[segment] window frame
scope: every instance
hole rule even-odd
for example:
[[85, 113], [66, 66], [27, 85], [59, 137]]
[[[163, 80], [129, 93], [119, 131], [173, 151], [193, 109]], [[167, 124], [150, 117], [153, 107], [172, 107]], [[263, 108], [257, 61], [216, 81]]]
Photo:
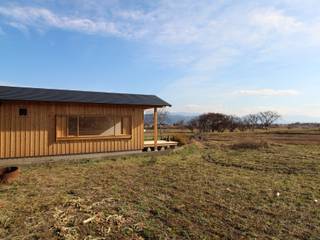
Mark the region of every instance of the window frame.
[[[133, 125], [132, 115], [111, 115], [113, 116], [108, 115], [88, 114], [72, 114], [70, 115], [56, 115], [55, 122], [55, 129], [56, 141], [77, 140], [94, 140], [115, 139], [132, 139]], [[80, 121], [80, 117], [112, 117], [114, 126], [115, 126], [115, 119], [117, 118], [121, 118], [121, 123], [123, 120], [123, 118], [129, 118], [130, 121], [129, 126], [130, 134], [125, 134], [115, 135], [115, 131], [114, 130], [114, 135], [107, 136], [95, 135], [80, 135], [80, 127], [79, 129]], [[76, 136], [72, 135], [69, 135], [69, 118], [71, 117], [76, 117], [77, 119], [77, 134]], [[66, 136], [58, 136], [57, 132], [58, 130], [58, 118], [66, 118], [65, 122], [66, 126]]]

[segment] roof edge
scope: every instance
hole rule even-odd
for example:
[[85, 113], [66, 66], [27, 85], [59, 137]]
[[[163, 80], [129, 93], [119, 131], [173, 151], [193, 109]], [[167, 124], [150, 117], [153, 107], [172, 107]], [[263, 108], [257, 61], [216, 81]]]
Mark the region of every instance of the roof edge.
[[62, 89], [37, 88], [31, 87], [5, 86], [0, 85], [0, 101], [23, 101], [48, 102], [71, 103], [86, 103], [99, 104], [122, 105], [151, 106], [149, 107], [171, 107], [172, 105], [155, 95], [126, 93], [121, 93], [109, 92], [76, 90]]

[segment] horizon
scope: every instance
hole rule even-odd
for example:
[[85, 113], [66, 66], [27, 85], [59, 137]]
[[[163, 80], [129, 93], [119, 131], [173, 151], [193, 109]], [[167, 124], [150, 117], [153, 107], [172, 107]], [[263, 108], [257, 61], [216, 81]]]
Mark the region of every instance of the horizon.
[[[293, 116], [292, 118], [288, 118], [284, 119], [282, 115], [279, 120], [277, 120], [276, 124], [284, 125], [293, 124], [320, 124], [320, 122], [316, 119], [310, 118], [306, 118], [302, 116]], [[193, 113], [187, 112], [175, 112], [169, 111], [169, 115], [177, 117], [181, 120], [180, 117], [185, 121], [185, 120], [190, 118], [191, 119], [195, 118], [203, 114], [212, 113], [218, 113], [225, 114], [227, 113], [219, 112], [205, 112], [201, 113], [191, 112]], [[242, 115], [226, 114], [229, 115], [236, 116], [242, 118], [242, 117], [246, 117], [246, 115]], [[146, 110], [145, 115], [153, 115], [152, 111], [147, 111]], [[251, 114], [258, 114], [258, 112], [255, 112]]]
[[314, 7], [320, 4], [316, 0], [298, 1], [276, 0], [255, 2], [249, 1], [212, 1], [202, 0], [195, 2], [188, 0], [176, 2], [161, 0], [156, 2], [142, 1], [93, 1], [75, 0], [66, 2], [61, 0], [40, 2], [35, 0], [23, 1], [19, 0], [9, 1], [5, 0], [0, 3], [0, 62], [1, 68], [0, 85], [27, 87], [144, 94], [154, 94], [174, 105], [169, 110], [174, 113], [199, 114], [209, 112], [217, 112], [242, 116], [252, 113], [270, 110], [279, 112], [287, 122], [320, 122], [319, 72], [320, 34], [320, 8]]

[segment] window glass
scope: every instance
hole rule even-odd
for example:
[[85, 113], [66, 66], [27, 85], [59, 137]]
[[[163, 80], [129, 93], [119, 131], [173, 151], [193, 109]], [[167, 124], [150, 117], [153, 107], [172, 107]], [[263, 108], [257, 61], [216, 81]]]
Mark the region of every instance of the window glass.
[[27, 109], [25, 108], [20, 108], [19, 111], [19, 116], [27, 116]]
[[115, 128], [113, 120], [113, 118], [109, 117], [89, 117], [83, 116], [85, 117], [79, 117], [79, 135], [82, 136], [92, 135], [105, 136], [113, 136], [115, 133]]
[[126, 135], [131, 135], [132, 130], [132, 124], [131, 117], [105, 116], [79, 116], [76, 115], [72, 116], [56, 116], [56, 138], [77, 137], [100, 137], [108, 137]]
[[77, 136], [78, 132], [78, 117], [76, 116], [70, 116], [68, 119], [68, 136]]

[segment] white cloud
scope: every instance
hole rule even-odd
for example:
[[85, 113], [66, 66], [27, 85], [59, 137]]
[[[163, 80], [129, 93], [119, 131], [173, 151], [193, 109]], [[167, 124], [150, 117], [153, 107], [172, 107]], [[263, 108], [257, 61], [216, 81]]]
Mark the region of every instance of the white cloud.
[[26, 34], [30, 33], [29, 32], [28, 28], [23, 24], [18, 22], [8, 22], [7, 24], [12, 27], [17, 29], [22, 32]]
[[294, 17], [285, 15], [283, 12], [275, 9], [271, 9], [266, 8], [268, 9], [259, 9], [252, 11], [251, 16], [251, 18], [252, 24], [257, 26], [265, 30], [272, 31], [277, 31], [281, 33], [292, 33], [303, 29], [303, 23], [302, 23], [295, 18]]
[[234, 94], [244, 96], [295, 96], [300, 95], [300, 93], [299, 91], [290, 89], [286, 90], [265, 89], [264, 89], [257, 89], [253, 90], [239, 90], [234, 92]]
[[60, 16], [54, 13], [49, 10], [44, 8], [22, 7], [0, 7], [0, 15], [4, 16], [10, 19], [9, 25], [22, 30], [25, 31], [28, 27], [32, 26], [40, 28], [45, 28], [49, 27], [78, 31], [90, 34], [94, 33], [119, 35], [120, 33], [117, 28], [113, 22], [105, 21], [96, 21], [86, 18], [81, 18]]
[[[131, 9], [115, 4], [113, 8], [108, 4], [105, 8], [106, 15], [101, 16], [102, 9], [97, 9], [99, 17], [75, 9], [66, 13], [57, 13], [47, 8], [31, 7], [25, 7], [10, 5], [0, 7], [0, 15], [6, 18], [11, 25], [24, 31], [28, 28], [36, 28], [40, 29], [55, 28], [77, 31], [89, 34], [111, 35], [137, 39], [166, 48], [166, 52], [177, 52], [177, 61], [187, 55], [193, 55], [195, 59], [192, 63], [196, 62], [204, 58], [215, 58], [214, 52], [224, 48], [226, 53], [240, 49], [243, 53], [249, 49], [262, 48], [270, 48], [270, 39], [278, 38], [277, 43], [283, 46], [290, 36], [283, 36], [298, 33], [303, 33], [303, 39], [310, 41], [319, 35], [313, 31], [319, 29], [319, 25], [314, 22], [304, 23], [282, 11], [267, 6], [251, 7], [249, 11], [247, 5], [235, 4], [232, 8], [222, 1], [209, 1], [205, 0], [199, 1], [186, 0], [177, 2], [173, 1], [162, 0], [147, 9]], [[90, 3], [90, 8], [99, 8], [99, 4]], [[306, 45], [306, 41], [294, 40]], [[81, 3], [87, 7], [88, 4]]]
[[144, 17], [144, 13], [141, 11], [134, 10], [130, 11], [126, 10], [121, 10], [123, 11], [115, 11], [114, 14], [115, 15], [127, 20], [135, 20], [135, 21], [140, 19]]

